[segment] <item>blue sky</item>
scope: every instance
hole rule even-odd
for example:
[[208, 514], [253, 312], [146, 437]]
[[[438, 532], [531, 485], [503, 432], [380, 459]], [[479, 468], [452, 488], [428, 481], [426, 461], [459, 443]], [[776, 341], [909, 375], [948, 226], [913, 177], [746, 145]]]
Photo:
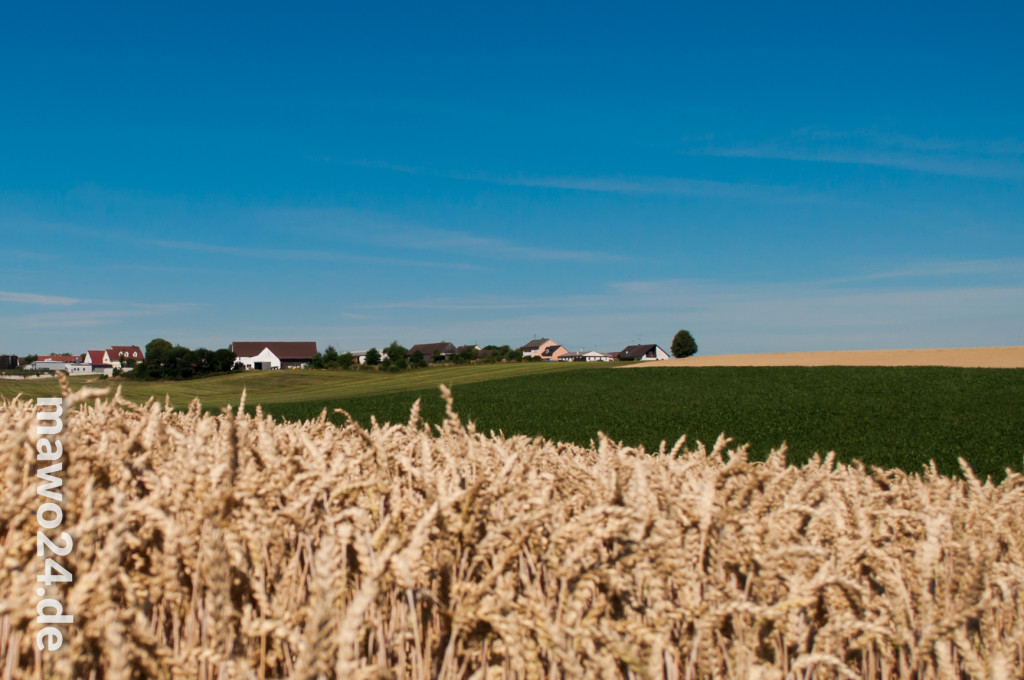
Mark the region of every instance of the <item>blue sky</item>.
[[571, 349], [618, 350], [639, 340], [667, 345], [680, 327], [694, 334], [702, 353], [1012, 345], [1024, 344], [1024, 52], [1018, 33], [1024, 17], [1021, 5], [762, 3], [567, 4], [395, 3], [270, 5], [252, 2], [157, 6], [21, 3], [0, 9], [0, 235], [0, 353], [82, 351], [161, 338], [190, 346], [222, 347], [237, 339], [309, 339], [344, 350], [442, 340], [519, 345], [534, 337], [552, 337]]

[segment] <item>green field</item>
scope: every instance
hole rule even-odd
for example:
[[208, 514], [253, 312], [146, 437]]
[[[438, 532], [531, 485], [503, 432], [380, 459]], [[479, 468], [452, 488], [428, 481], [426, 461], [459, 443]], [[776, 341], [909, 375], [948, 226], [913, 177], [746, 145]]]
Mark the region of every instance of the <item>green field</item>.
[[[979, 475], [1001, 479], [1007, 466], [1020, 471], [1024, 454], [1024, 369], [892, 368], [859, 367], [673, 368], [625, 370], [603, 366], [524, 364], [435, 368], [396, 374], [344, 371], [289, 371], [239, 374], [178, 383], [117, 382], [132, 400], [170, 393], [173, 405], [183, 408], [194, 395], [213, 411], [226, 402], [235, 403], [244, 385], [250, 410], [259, 402], [269, 414], [288, 419], [314, 418], [324, 409], [343, 408], [364, 424], [374, 415], [381, 421], [406, 421], [412, 401], [422, 397], [424, 419], [439, 423], [444, 409], [436, 386], [441, 382], [452, 385], [456, 410], [484, 431], [493, 430], [589, 444], [600, 431], [617, 440], [655, 450], [663, 439], [671, 445], [682, 433], [711, 445], [722, 431], [739, 443], [750, 443], [752, 456], [760, 458], [786, 441], [791, 462], [802, 462], [817, 452], [836, 451], [840, 459], [916, 472], [932, 458], [943, 473], [958, 473], [957, 457], [965, 457]], [[53, 393], [54, 385], [18, 380], [27, 397]], [[0, 381], [0, 395], [12, 396], [12, 381]]]

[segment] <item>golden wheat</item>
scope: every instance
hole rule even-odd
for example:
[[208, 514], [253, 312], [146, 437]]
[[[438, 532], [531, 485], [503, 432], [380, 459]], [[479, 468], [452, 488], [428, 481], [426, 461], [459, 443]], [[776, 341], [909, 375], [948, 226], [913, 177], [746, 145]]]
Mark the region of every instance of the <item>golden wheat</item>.
[[424, 425], [415, 407], [407, 424], [335, 427], [325, 415], [306, 423], [277, 423], [259, 413], [204, 414], [197, 401], [184, 413], [154, 401], [141, 405], [84, 392], [65, 395], [64, 529], [75, 541], [65, 561], [75, 581], [57, 592], [74, 618], [59, 652], [37, 652], [36, 517], [35, 403], [18, 400], [0, 403], [0, 679], [13, 678], [411, 678], [1021, 678], [1024, 667], [1024, 478], [1012, 472], [998, 485], [976, 479], [964, 463], [964, 480], [840, 465], [830, 455], [799, 468], [786, 465], [783, 450], [756, 464], [722, 437], [709, 452], [701, 445], [647, 453], [603, 438], [592, 448], [477, 431], [460, 423], [445, 390], [449, 414], [440, 428]]

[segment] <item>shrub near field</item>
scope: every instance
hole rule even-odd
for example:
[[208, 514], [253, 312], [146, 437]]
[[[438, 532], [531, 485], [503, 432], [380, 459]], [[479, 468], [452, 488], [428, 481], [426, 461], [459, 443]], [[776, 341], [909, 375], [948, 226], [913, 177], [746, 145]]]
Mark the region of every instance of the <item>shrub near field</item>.
[[603, 439], [595, 449], [529, 438], [483, 436], [450, 411], [433, 433], [413, 410], [406, 425], [337, 427], [325, 419], [279, 424], [262, 415], [205, 414], [197, 401], [186, 413], [114, 399], [72, 408], [82, 394], [65, 401], [64, 529], [74, 537], [74, 549], [63, 560], [76, 577], [58, 595], [75, 618], [59, 655], [35, 653], [37, 549], [34, 403], [0, 402], [0, 668], [11, 678], [548, 678], [1019, 677], [1024, 661], [1024, 479], [1015, 472], [999, 485], [982, 484], [965, 468], [965, 479], [848, 467], [816, 459], [802, 468], [788, 466], [780, 453], [753, 464], [742, 450], [675, 449], [651, 455]]
[[[1024, 369], [997, 369], [858, 367], [745, 367], [737, 368], [660, 368], [656, 371], [601, 369], [519, 377], [484, 383], [457, 385], [453, 389], [458, 411], [482, 430], [535, 435], [587, 446], [600, 430], [617, 441], [656, 450], [662, 440], [673, 441], [685, 432], [690, 441], [713, 442], [724, 431], [738, 443], [751, 443], [751, 458], [762, 459], [785, 441], [791, 461], [804, 462], [816, 452], [836, 451], [841, 460], [917, 472], [933, 460], [943, 474], [959, 474], [958, 457], [964, 457], [979, 475], [1002, 479], [1008, 467], [1019, 471], [1024, 453]], [[435, 389], [388, 395], [265, 405], [266, 411], [287, 419], [315, 418], [325, 406], [344, 408], [366, 426], [375, 415], [381, 422], [403, 420], [414, 400], [422, 398], [424, 419], [439, 423], [445, 410]]]

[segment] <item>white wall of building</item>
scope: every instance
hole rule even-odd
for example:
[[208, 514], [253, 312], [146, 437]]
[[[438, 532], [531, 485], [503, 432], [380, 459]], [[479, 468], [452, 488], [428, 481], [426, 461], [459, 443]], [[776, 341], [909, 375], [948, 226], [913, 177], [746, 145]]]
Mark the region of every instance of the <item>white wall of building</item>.
[[238, 357], [236, 361], [242, 363], [244, 367], [248, 370], [254, 369], [256, 363], [263, 363], [270, 362], [272, 369], [281, 369], [281, 361], [277, 356], [273, 354], [269, 348], [264, 348], [259, 354], [251, 357]]

